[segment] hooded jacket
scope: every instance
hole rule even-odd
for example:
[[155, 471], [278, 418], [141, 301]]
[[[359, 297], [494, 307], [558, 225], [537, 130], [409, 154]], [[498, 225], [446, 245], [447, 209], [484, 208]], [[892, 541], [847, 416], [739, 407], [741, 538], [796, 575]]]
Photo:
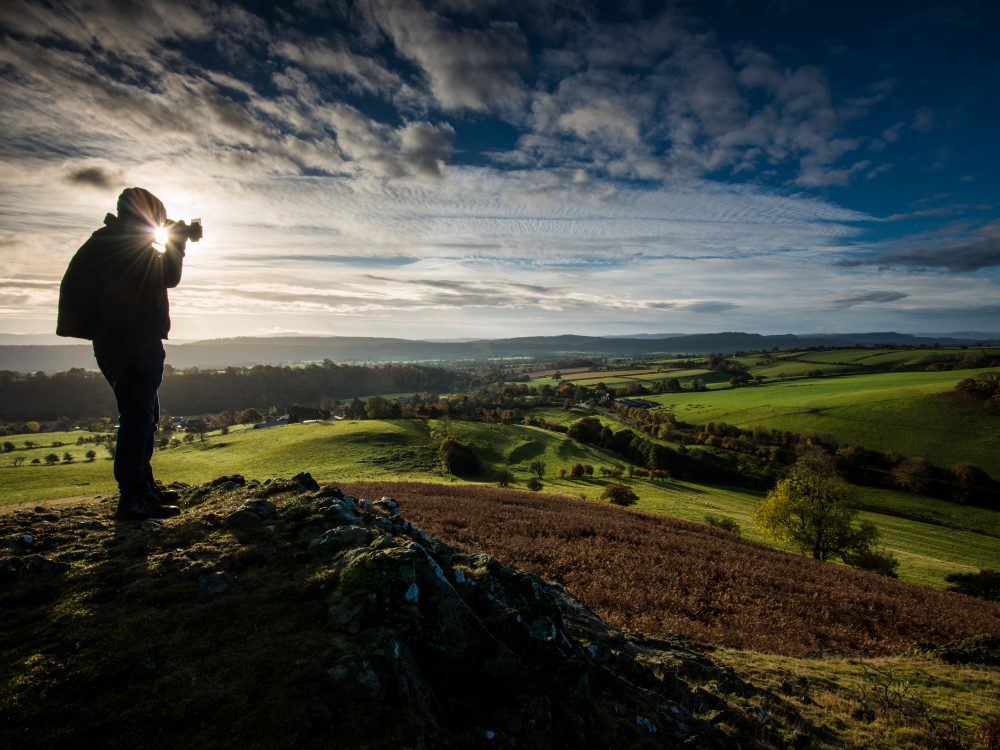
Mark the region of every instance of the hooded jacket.
[[[184, 256], [184, 243], [168, 242], [162, 254], [153, 247], [151, 228], [166, 219], [162, 204], [145, 190], [132, 188], [121, 194], [118, 217], [108, 213], [105, 219], [105, 227], [94, 232], [73, 257], [61, 282], [56, 335], [93, 340], [96, 356], [114, 354], [147, 342], [168, 338], [170, 325], [167, 289], [175, 287], [180, 283]], [[135, 208], [137, 195], [141, 199], [142, 211]]]

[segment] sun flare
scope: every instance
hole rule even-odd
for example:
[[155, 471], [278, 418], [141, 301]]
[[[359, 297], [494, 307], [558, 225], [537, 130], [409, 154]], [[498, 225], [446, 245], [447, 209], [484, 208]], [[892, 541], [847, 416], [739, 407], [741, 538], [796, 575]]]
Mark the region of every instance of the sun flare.
[[154, 231], [154, 243], [161, 245], [165, 245], [168, 239], [168, 231], [166, 227], [157, 227]]

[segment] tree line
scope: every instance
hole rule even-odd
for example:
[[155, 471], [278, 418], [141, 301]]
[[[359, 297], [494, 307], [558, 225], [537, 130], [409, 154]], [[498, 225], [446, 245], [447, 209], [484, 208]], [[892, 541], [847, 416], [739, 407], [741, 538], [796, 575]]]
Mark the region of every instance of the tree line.
[[[421, 365], [382, 365], [371, 367], [334, 363], [327, 359], [322, 365], [315, 364], [302, 367], [259, 365], [252, 367], [230, 367], [223, 371], [174, 370], [167, 366], [159, 393], [160, 403], [174, 414], [194, 414], [251, 408], [266, 411], [273, 405], [286, 406], [295, 403], [318, 404], [324, 399], [348, 399], [375, 393], [451, 390], [465, 375], [457, 370]], [[97, 417], [113, 417], [118, 414], [113, 393], [101, 373], [76, 368], [50, 375], [40, 372], [32, 375], [0, 370], [0, 418], [3, 422], [48, 421], [66, 418], [79, 421]]]

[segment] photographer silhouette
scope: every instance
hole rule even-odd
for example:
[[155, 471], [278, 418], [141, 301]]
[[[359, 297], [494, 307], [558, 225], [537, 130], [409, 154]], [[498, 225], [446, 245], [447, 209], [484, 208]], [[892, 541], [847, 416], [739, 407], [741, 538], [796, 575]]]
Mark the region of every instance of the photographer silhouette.
[[[104, 227], [94, 232], [72, 259], [61, 283], [57, 335], [91, 339], [98, 365], [114, 391], [120, 416], [114, 460], [114, 474], [119, 486], [119, 502], [114, 518], [124, 520], [171, 517], [181, 512], [178, 507], [166, 503], [177, 498], [177, 493], [162, 491], [155, 482], [150, 464], [159, 417], [158, 388], [162, 380], [165, 352], [161, 341], [167, 338], [170, 326], [167, 290], [180, 282], [187, 239], [200, 240], [201, 225], [169, 222], [163, 203], [144, 188], [128, 188], [119, 195], [116, 215], [106, 214]], [[154, 247], [156, 229], [167, 229], [162, 253]]]

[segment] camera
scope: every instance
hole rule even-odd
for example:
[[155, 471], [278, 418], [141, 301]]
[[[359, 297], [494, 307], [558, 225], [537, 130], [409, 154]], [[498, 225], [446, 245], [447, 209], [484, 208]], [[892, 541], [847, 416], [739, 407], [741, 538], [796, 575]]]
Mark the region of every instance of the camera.
[[178, 241], [189, 240], [193, 242], [197, 242], [201, 240], [203, 236], [203, 230], [200, 217], [191, 220], [190, 224], [183, 221], [175, 222], [168, 222], [166, 226], [169, 238], [174, 241]]

